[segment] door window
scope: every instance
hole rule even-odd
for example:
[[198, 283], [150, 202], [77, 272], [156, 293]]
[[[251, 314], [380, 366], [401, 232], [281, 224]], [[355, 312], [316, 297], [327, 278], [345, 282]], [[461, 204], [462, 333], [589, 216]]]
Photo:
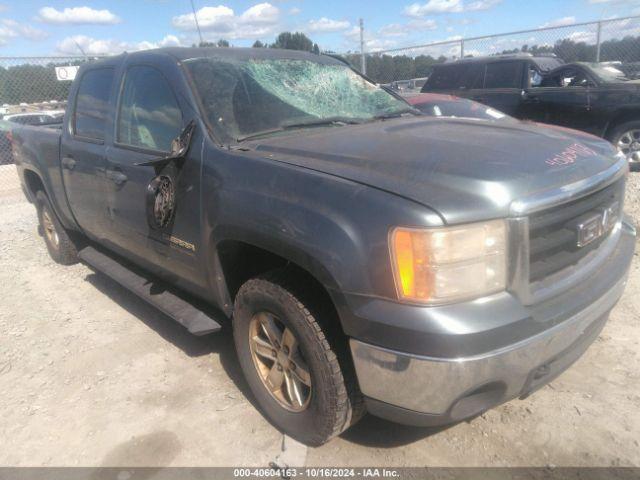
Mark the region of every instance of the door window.
[[113, 68], [99, 68], [88, 71], [82, 76], [78, 90], [74, 118], [74, 131], [77, 136], [99, 140], [103, 140], [104, 136], [111, 90], [114, 74]]
[[498, 63], [487, 63], [484, 84], [484, 88], [488, 89], [495, 88], [521, 88], [522, 82], [523, 62], [496, 62]]
[[159, 151], [171, 151], [171, 141], [179, 135], [182, 129], [182, 115], [175, 96], [171, 88], [161, 73], [152, 67], [142, 66], [134, 66], [128, 70], [121, 96], [118, 118], [117, 135], [117, 143]]
[[564, 69], [546, 77], [542, 83], [542, 87], [587, 87], [590, 83], [586, 75], [583, 71], [573, 68]]

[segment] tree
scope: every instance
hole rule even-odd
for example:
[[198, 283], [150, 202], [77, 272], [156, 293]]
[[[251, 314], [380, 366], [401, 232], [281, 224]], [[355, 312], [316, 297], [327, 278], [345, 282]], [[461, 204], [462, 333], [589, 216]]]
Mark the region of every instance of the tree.
[[314, 42], [312, 52], [315, 54], [319, 55], [320, 54], [320, 50], [318, 44]]
[[300, 32], [290, 33], [292, 32], [281, 32], [276, 38], [275, 42], [270, 45], [271, 48], [276, 48], [307, 51], [313, 51], [314, 44], [304, 33]]
[[230, 47], [230, 43], [226, 40], [224, 39], [220, 39], [216, 42], [203, 41], [199, 43], [199, 47], [216, 47], [223, 48]]
[[252, 46], [252, 48], [266, 48], [267, 46], [267, 45], [259, 40], [256, 40]]

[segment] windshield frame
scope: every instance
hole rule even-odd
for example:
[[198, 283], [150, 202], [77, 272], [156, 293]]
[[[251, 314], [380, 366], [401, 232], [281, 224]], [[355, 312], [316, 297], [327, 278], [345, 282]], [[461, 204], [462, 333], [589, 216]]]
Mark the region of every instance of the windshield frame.
[[[623, 84], [633, 79], [628, 78], [624, 72], [613, 65], [604, 65], [596, 63], [580, 63], [596, 81], [599, 84]], [[618, 77], [612, 77], [614, 79], [606, 78], [600, 74], [600, 71], [605, 69], [607, 67], [614, 68], [619, 71], [623, 76], [622, 78]]]
[[[204, 55], [190, 58], [179, 62], [179, 66], [184, 75], [192, 96], [196, 104], [198, 113], [207, 130], [207, 132], [216, 145], [222, 148], [240, 147], [243, 143], [242, 138], [230, 138], [231, 142], [223, 140], [224, 136], [220, 134], [217, 127], [211, 123], [191, 70], [187, 67], [187, 61], [210, 60], [217, 59], [221, 61], [226, 61], [227, 59], [214, 56], [208, 56]], [[328, 59], [335, 60], [327, 65], [342, 65], [359, 77], [365, 80], [365, 81], [405, 104], [407, 111], [403, 110], [402, 113], [409, 113], [415, 115], [423, 115], [402, 96], [396, 92], [382, 86], [357, 70], [344, 59], [333, 55], [325, 54], [322, 53], [318, 55], [324, 59]], [[286, 135], [295, 134], [305, 127], [303, 125], [299, 128], [283, 128], [282, 130], [274, 131], [271, 134], [281, 134]], [[369, 121], [373, 122], [378, 121], [385, 121], [387, 118], [372, 117]], [[361, 123], [352, 122], [342, 125], [345, 127], [358, 125]], [[275, 59], [286, 60], [290, 58], [282, 56]], [[248, 58], [261, 60], [261, 57], [256, 56]], [[324, 128], [332, 128], [329, 124]]]

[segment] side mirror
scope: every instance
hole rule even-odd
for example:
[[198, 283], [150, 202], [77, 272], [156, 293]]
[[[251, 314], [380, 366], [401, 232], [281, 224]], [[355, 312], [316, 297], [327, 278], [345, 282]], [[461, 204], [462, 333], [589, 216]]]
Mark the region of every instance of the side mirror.
[[137, 163], [134, 165], [139, 166], [151, 166], [162, 167], [171, 161], [175, 161], [184, 160], [190, 147], [193, 134], [194, 133], [196, 124], [194, 120], [191, 120], [184, 128], [178, 136], [171, 141], [171, 152], [166, 156], [155, 159], [150, 161]]

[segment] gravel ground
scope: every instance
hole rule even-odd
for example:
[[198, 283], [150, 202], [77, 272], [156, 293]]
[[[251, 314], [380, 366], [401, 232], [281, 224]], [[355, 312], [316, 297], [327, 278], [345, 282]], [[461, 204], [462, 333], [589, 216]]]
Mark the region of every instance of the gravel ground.
[[[51, 261], [37, 232], [35, 208], [24, 201], [10, 165], [0, 169], [0, 284], [4, 286], [0, 312], [0, 389], [2, 396], [0, 422], [0, 466], [203, 466], [242, 465], [265, 466], [282, 454], [283, 438], [254, 407], [238, 367], [229, 331], [206, 337], [194, 337], [113, 282], [81, 265], [62, 267]], [[599, 339], [571, 369], [527, 400], [509, 402], [473, 420], [444, 429], [423, 429], [400, 426], [370, 417], [322, 448], [297, 448], [293, 465], [412, 466], [640, 466], [640, 329], [637, 322], [640, 305], [639, 262], [635, 257], [628, 287]], [[640, 221], [640, 174], [631, 174], [627, 197], [627, 212]]]

